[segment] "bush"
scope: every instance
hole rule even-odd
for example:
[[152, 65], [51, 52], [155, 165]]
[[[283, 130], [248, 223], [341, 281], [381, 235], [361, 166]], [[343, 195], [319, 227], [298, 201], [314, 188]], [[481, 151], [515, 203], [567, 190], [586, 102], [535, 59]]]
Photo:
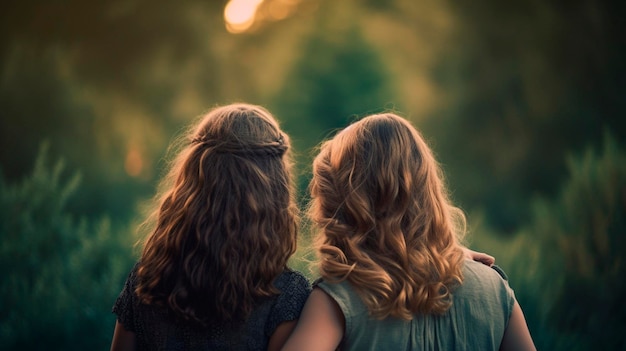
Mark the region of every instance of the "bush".
[[0, 298], [0, 343], [5, 350], [58, 349], [70, 350], [105, 349], [109, 347], [115, 319], [111, 312], [111, 307], [132, 264], [132, 239], [127, 230], [114, 230], [110, 221], [106, 217], [92, 223], [85, 219], [76, 219], [65, 210], [66, 201], [78, 188], [80, 177], [75, 175], [67, 179], [63, 175], [63, 162], [58, 162], [52, 167], [46, 165], [47, 147], [40, 150], [32, 173], [19, 184], [8, 184], [0, 173], [0, 277]]
[[497, 240], [497, 236], [479, 232], [475, 239], [477, 248], [494, 254], [510, 276], [512, 285], [526, 315], [529, 326], [539, 349], [566, 350], [609, 349], [613, 350], [623, 348], [623, 332], [626, 328], [626, 307], [622, 302], [622, 297], [626, 295], [626, 285], [623, 278], [626, 274], [626, 264], [624, 260], [626, 248], [626, 153], [611, 136], [606, 136], [600, 156], [590, 148], [581, 156], [568, 159], [569, 179], [564, 183], [558, 196], [553, 200], [537, 199], [532, 204], [532, 221], [514, 238]]
[[626, 154], [612, 138], [606, 137], [602, 155], [598, 156], [589, 149], [582, 158], [572, 158], [569, 163], [571, 178], [566, 184], [555, 206], [539, 206], [538, 214], [543, 216], [536, 221], [536, 233], [547, 238], [545, 256], [556, 248], [558, 253], [556, 264], [562, 275], [559, 288], [548, 316], [548, 322], [567, 335], [573, 334], [584, 340], [587, 345], [602, 349], [618, 349], [623, 346], [623, 332], [626, 328], [626, 307], [621, 299], [626, 295], [624, 279], [626, 272], [626, 264], [624, 260], [626, 249]]

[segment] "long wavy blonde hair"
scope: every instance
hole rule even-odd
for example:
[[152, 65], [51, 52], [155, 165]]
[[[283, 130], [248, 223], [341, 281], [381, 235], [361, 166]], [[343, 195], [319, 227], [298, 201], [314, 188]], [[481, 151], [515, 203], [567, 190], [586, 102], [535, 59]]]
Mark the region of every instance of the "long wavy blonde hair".
[[291, 174], [290, 142], [272, 115], [262, 107], [248, 104], [233, 104], [213, 109], [201, 118], [182, 138], [182, 147], [174, 159], [157, 195], [158, 206], [151, 217], [156, 224], [145, 243], [138, 270], [138, 284], [135, 291], [143, 303], [165, 306], [183, 319], [205, 324], [210, 323], [236, 322], [245, 319], [259, 301], [278, 292], [272, 283], [286, 267], [287, 261], [296, 249], [298, 217]]
[[461, 210], [451, 205], [445, 190], [442, 172], [430, 149], [418, 131], [406, 120], [392, 113], [384, 113], [366, 117], [354, 123], [323, 144], [313, 164], [313, 177], [310, 185], [311, 197], [309, 216], [319, 230], [315, 244], [317, 249], [321, 277], [334, 283], [347, 279], [356, 290], [373, 316], [381, 319], [390, 316], [410, 320], [415, 313], [442, 314], [451, 306], [451, 295], [455, 286], [462, 283], [462, 267], [464, 255], [459, 243], [465, 229], [465, 218]]

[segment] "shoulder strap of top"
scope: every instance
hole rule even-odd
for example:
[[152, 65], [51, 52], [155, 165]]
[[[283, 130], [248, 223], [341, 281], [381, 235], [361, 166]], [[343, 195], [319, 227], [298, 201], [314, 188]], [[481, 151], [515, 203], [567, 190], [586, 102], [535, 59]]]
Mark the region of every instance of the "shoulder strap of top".
[[502, 268], [497, 265], [492, 265], [491, 268], [495, 270], [505, 281], [508, 281], [508, 277], [507, 275]]

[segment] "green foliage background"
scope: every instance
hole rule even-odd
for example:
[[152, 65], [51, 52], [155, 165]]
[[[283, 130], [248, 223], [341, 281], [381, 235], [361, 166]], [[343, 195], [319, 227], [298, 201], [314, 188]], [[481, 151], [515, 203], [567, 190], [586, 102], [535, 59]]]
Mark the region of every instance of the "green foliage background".
[[[625, 6], [622, 2], [581, 0], [565, 1], [482, 0], [473, 2], [393, 0], [389, 1], [265, 0], [251, 31], [233, 35], [224, 28], [224, 2], [191, 0], [150, 2], [122, 0], [68, 1], [59, 2], [37, 1], [6, 3], [0, 16], [0, 291], [0, 344], [5, 350], [74, 349], [108, 349], [115, 319], [109, 311], [137, 255], [136, 223], [142, 220], [142, 207], [153, 195], [169, 142], [192, 119], [214, 105], [240, 101], [262, 104], [272, 110], [292, 137], [296, 149], [301, 203], [305, 207], [310, 160], [319, 142], [361, 115], [392, 109], [410, 119], [429, 140], [443, 166], [454, 200], [467, 212], [471, 230], [467, 238], [470, 247], [492, 253], [509, 276], [539, 350], [626, 349], [622, 334], [626, 323], [626, 310], [623, 306], [626, 241], [626, 77]], [[292, 260], [293, 266], [308, 273], [308, 231], [304, 228], [300, 251]], [[288, 9], [286, 19], [272, 20], [268, 16], [276, 5]]]

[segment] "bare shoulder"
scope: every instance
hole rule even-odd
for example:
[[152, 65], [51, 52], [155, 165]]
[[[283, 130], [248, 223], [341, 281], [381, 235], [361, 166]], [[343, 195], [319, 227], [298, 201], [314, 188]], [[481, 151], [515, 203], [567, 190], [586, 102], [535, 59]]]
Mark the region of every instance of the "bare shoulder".
[[283, 350], [335, 350], [341, 341], [344, 333], [344, 321], [343, 314], [334, 299], [320, 288], [314, 288], [307, 300], [295, 330], [287, 342]]

